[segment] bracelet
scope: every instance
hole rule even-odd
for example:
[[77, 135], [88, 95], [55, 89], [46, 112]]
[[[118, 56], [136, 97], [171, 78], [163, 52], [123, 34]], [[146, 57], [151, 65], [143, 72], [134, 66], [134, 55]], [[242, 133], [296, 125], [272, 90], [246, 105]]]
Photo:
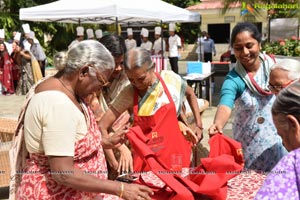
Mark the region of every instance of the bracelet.
[[122, 198], [123, 196], [124, 190], [124, 186], [123, 182], [121, 182], [120, 189], [120, 193], [119, 198]]

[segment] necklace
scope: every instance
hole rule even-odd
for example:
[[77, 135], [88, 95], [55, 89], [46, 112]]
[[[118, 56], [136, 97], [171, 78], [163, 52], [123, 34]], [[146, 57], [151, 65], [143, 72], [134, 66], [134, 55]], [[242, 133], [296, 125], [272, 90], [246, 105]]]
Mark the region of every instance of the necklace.
[[71, 90], [67, 88], [63, 81], [62, 80], [58, 78], [59, 81], [66, 90], [77, 100], [76, 96], [74, 92], [74, 91]]

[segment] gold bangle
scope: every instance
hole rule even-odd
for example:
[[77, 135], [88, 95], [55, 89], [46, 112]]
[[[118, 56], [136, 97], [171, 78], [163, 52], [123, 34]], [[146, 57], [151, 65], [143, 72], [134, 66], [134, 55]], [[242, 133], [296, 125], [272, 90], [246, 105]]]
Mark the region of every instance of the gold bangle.
[[120, 190], [121, 190], [120, 193], [119, 198], [122, 198], [123, 197], [124, 189], [124, 185], [121, 181]]
[[205, 128], [198, 126], [195, 127], [198, 128], [202, 130]]

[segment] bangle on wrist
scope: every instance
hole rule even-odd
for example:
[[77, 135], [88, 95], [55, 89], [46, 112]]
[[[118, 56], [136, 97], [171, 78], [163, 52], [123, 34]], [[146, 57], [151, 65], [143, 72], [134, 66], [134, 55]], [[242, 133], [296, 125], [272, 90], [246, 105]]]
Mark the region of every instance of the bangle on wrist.
[[123, 196], [124, 190], [124, 186], [123, 182], [121, 182], [120, 189], [120, 193], [119, 198], [122, 198]]
[[205, 129], [201, 126], [196, 126], [196, 128], [198, 128], [202, 130]]

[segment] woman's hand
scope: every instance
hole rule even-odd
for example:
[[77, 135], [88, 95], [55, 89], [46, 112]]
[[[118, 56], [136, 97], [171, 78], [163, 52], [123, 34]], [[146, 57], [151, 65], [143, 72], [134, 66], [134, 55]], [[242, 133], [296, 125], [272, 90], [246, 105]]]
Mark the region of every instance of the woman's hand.
[[219, 132], [222, 133], [223, 131], [222, 132], [222, 127], [216, 124], [212, 124], [208, 130], [209, 136], [211, 137]]
[[199, 142], [203, 139], [203, 128], [196, 126], [196, 127], [194, 131], [198, 139], [198, 143]]
[[118, 171], [119, 173], [128, 172], [132, 172], [133, 170], [133, 160], [131, 152], [128, 147], [124, 144], [118, 148], [120, 152], [120, 158], [118, 167]]
[[128, 133], [128, 128], [126, 127], [123, 128], [118, 130], [114, 133], [110, 133], [108, 137], [106, 138], [102, 138], [101, 144], [102, 142], [102, 147], [106, 149], [116, 148], [118, 147], [126, 141], [126, 133]]
[[[187, 126], [182, 122], [180, 121], [178, 121], [179, 127], [181, 131], [187, 140], [191, 142], [195, 145], [199, 142], [199, 140], [196, 134]], [[202, 136], [202, 133], [201, 134]]]
[[123, 183], [124, 185], [123, 192], [124, 190], [122, 197], [126, 200], [150, 200], [153, 199], [149, 196], [152, 195], [153, 195], [153, 191], [149, 188], [143, 185], [133, 184], [127, 184]]

